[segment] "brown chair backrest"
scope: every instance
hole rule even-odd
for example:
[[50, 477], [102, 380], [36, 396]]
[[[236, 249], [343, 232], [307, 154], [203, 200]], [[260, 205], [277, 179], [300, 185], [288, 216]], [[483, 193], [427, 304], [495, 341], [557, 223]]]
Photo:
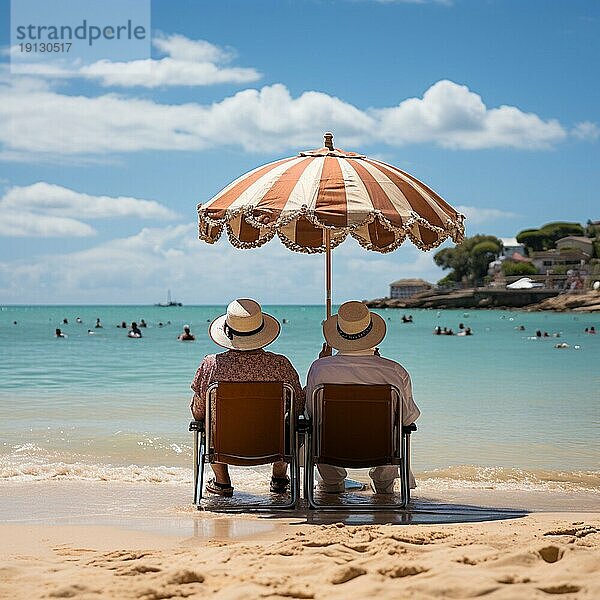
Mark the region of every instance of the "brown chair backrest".
[[211, 460], [234, 465], [254, 465], [270, 463], [284, 459], [286, 454], [286, 433], [284, 388], [282, 382], [220, 382], [217, 387], [214, 408], [213, 432], [211, 443], [213, 450]]
[[392, 389], [390, 385], [370, 385], [326, 384], [322, 390], [321, 421], [317, 462], [344, 467], [359, 468], [393, 464], [393, 406]]

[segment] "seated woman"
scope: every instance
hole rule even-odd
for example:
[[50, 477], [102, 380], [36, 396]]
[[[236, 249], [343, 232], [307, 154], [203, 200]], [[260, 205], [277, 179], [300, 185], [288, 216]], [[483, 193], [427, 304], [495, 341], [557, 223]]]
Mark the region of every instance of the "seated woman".
[[[275, 318], [262, 312], [260, 304], [251, 299], [242, 298], [232, 301], [227, 308], [227, 313], [214, 320], [209, 327], [209, 335], [214, 342], [228, 351], [222, 353], [207, 355], [200, 365], [191, 386], [194, 393], [190, 407], [195, 420], [205, 420], [205, 401], [207, 389], [212, 383], [230, 381], [240, 382], [249, 381], [279, 381], [290, 384], [294, 390], [296, 416], [302, 412], [304, 404], [304, 393], [300, 384], [298, 374], [290, 362], [285, 356], [265, 351], [263, 348], [274, 341], [280, 333], [280, 324]], [[223, 496], [232, 496], [233, 490], [227, 464], [216, 463], [211, 464], [215, 477], [207, 482], [206, 492]], [[289, 483], [286, 462], [275, 462], [273, 468], [270, 488], [273, 493], [286, 493]]]

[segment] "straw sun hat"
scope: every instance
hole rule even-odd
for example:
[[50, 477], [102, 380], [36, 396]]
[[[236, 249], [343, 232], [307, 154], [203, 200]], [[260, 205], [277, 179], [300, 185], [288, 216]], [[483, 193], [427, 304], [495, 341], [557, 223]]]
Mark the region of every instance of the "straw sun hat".
[[266, 346], [275, 340], [280, 332], [280, 325], [276, 318], [262, 312], [260, 304], [254, 300], [246, 298], [241, 298], [235, 300], [228, 305], [226, 314], [215, 319], [209, 327], [209, 335], [214, 342], [220, 346], [228, 349], [243, 350], [254, 350]]
[[371, 313], [364, 303], [356, 301], [350, 301], [341, 305], [337, 314], [333, 315], [323, 322], [323, 332], [328, 345], [338, 350], [357, 351], [375, 347], [382, 341], [386, 333], [386, 324], [382, 317], [375, 313]]

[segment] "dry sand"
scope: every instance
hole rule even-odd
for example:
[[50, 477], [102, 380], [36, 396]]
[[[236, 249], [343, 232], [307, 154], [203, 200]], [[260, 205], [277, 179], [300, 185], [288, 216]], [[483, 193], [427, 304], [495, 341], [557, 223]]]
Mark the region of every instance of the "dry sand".
[[[198, 522], [213, 518], [221, 524], [206, 535], [207, 527], [199, 527], [200, 535], [185, 538], [103, 526], [0, 525], [0, 598], [8, 600], [43, 598], [99, 599], [104, 598], [149, 600], [208, 597], [221, 599], [288, 598], [344, 599], [349, 598], [469, 598], [483, 596], [496, 599], [577, 598], [600, 599], [600, 514], [537, 513], [519, 519], [467, 524], [394, 526], [388, 525], [307, 525], [284, 519], [268, 520], [254, 517], [197, 515]], [[230, 536], [237, 523], [246, 523], [243, 536]]]

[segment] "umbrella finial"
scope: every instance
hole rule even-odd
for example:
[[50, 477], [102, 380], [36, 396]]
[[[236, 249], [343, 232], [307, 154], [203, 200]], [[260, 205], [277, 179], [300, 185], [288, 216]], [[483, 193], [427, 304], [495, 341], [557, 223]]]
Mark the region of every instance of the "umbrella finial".
[[324, 135], [324, 144], [326, 148], [330, 150], [334, 150], [333, 139], [333, 134], [330, 132], [326, 132]]

